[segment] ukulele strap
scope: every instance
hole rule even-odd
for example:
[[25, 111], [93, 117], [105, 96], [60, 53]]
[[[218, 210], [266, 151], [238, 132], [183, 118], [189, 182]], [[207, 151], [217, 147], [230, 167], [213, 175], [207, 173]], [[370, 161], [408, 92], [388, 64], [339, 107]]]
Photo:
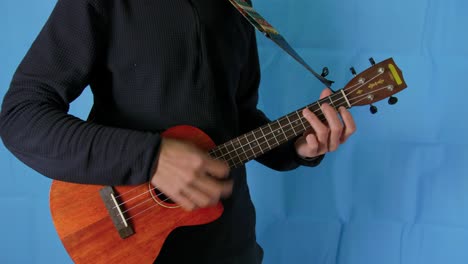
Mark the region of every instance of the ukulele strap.
[[259, 13], [254, 10], [249, 0], [229, 0], [234, 7], [256, 28], [280, 47], [302, 65], [320, 81], [327, 87], [331, 87], [333, 81], [329, 80], [324, 77], [328, 75], [328, 67], [323, 68], [322, 74], [320, 75], [311, 68], [298, 54], [279, 33], [273, 26], [262, 17]]

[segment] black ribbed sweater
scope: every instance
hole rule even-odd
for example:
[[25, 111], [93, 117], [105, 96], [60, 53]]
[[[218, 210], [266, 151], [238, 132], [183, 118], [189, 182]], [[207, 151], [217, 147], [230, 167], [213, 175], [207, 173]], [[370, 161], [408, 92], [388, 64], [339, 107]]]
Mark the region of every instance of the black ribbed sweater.
[[[49, 19], [18, 68], [3, 102], [0, 123], [0, 133], [5, 146], [23, 162], [43, 175], [58, 180], [91, 184], [115, 185], [138, 184], [150, 180], [160, 141], [159, 133], [170, 127], [181, 124], [196, 126], [204, 131], [218, 144], [269, 122], [264, 114], [256, 108], [258, 98], [259, 68], [254, 30], [226, 0], [59, 0]], [[255, 215], [246, 184], [244, 167], [231, 171], [235, 184], [232, 197], [224, 202], [225, 211], [222, 217], [214, 223], [201, 227], [189, 228], [175, 232], [161, 254], [174, 257], [170, 263], [177, 263], [175, 259], [190, 255], [192, 263], [208, 263], [208, 254], [217, 260], [240, 251], [255, 238]], [[299, 165], [290, 143], [256, 159], [266, 165], [277, 170], [293, 169]], [[89, 85], [94, 97], [94, 104], [87, 122], [67, 114], [69, 105]], [[196, 247], [198, 253], [194, 255], [191, 247]]]

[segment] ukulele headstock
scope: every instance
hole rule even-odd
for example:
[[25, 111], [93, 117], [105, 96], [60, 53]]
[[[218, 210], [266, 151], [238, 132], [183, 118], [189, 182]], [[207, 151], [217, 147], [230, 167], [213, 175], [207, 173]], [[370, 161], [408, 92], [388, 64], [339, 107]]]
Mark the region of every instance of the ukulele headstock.
[[[392, 58], [387, 59], [379, 63], [375, 64], [372, 58], [370, 60], [373, 66], [358, 74], [343, 88], [351, 106], [371, 105], [375, 102], [388, 98], [390, 104], [397, 103], [397, 98], [392, 96], [407, 87], [401, 71]], [[371, 106], [371, 112], [375, 114], [376, 110], [375, 106]], [[354, 75], [354, 69], [352, 68], [353, 73]]]

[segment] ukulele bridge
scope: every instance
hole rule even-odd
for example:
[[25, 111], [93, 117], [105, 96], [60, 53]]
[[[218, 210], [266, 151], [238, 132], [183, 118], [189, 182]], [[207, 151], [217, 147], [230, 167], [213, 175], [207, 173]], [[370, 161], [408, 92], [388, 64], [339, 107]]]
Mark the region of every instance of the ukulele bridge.
[[110, 217], [121, 238], [124, 239], [134, 234], [134, 231], [131, 227], [126, 220], [120, 204], [119, 205], [118, 200], [115, 195], [114, 189], [110, 186], [106, 186], [99, 191], [101, 197], [106, 207]]

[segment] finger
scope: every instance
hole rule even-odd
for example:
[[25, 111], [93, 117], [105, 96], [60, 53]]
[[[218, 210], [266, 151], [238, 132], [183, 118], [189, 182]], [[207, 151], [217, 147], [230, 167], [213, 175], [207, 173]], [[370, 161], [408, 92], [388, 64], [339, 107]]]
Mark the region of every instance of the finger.
[[197, 205], [186, 196], [185, 197], [184, 192], [181, 186], [186, 186], [189, 184], [182, 178], [172, 177], [176, 181], [172, 183], [165, 181], [161, 182], [161, 184], [157, 184], [155, 180], [156, 177], [153, 177], [151, 184], [160, 190], [164, 195], [187, 211], [192, 211], [197, 209]]
[[203, 192], [210, 197], [212, 203], [218, 202], [221, 197], [225, 197], [230, 195], [232, 191], [232, 180], [218, 180], [210, 176], [206, 175], [207, 176], [200, 177], [198, 181], [194, 182], [194, 186]]
[[232, 179], [231, 180], [223, 181], [222, 184], [221, 197], [225, 198], [229, 197], [232, 193], [234, 182]]
[[338, 147], [340, 143], [340, 139], [342, 135], [343, 129], [343, 124], [337, 112], [334, 108], [327, 104], [323, 104], [322, 107], [322, 111], [326, 119], [326, 121], [330, 129], [329, 141], [328, 142], [329, 151], [335, 151]]
[[192, 202], [198, 207], [200, 208], [204, 208], [209, 206], [213, 204], [214, 202], [209, 195], [208, 195], [204, 192], [200, 190], [194, 185], [190, 185], [183, 189], [183, 190], [182, 194]]
[[329, 128], [323, 124], [321, 120], [313, 113], [308, 109], [306, 107], [303, 111], [303, 115], [309, 123], [314, 131], [316, 135], [317, 139], [319, 143], [319, 149], [326, 149], [328, 145], [328, 140]]
[[331, 95], [332, 93], [332, 91], [328, 88], [324, 88], [326, 89], [323, 89], [320, 95], [320, 99], [324, 98]]
[[299, 154], [305, 158], [311, 158], [316, 156], [320, 154], [319, 151], [320, 151], [319, 147], [319, 143], [315, 135], [313, 134], [308, 134], [307, 136], [303, 137], [303, 141], [304, 140], [306, 144], [304, 150], [302, 150]]
[[181, 206], [184, 210], [188, 211], [192, 211], [196, 209], [197, 209], [197, 205], [186, 196], [185, 196], [183, 191], [181, 190], [176, 194], [174, 195], [170, 195], [169, 198], [177, 204]]
[[341, 116], [344, 124], [344, 130], [340, 139], [340, 143], [344, 143], [356, 130], [356, 125], [354, 120], [350, 112], [344, 107], [340, 107], [339, 110]]
[[209, 175], [219, 179], [224, 179], [228, 177], [229, 172], [229, 168], [226, 162], [209, 158], [206, 160], [205, 169], [206, 173], [210, 174]]

